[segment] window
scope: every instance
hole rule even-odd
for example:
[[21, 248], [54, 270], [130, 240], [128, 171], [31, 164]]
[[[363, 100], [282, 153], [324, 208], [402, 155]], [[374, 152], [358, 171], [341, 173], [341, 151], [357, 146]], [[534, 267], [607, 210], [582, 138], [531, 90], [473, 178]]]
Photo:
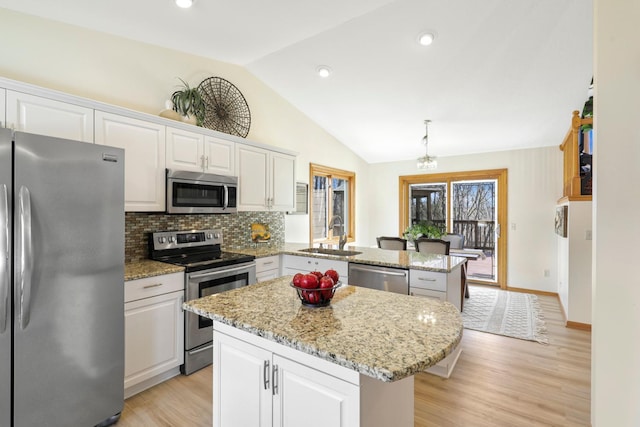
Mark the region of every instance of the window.
[[319, 165], [311, 163], [310, 168], [311, 201], [310, 206], [310, 242], [317, 242], [332, 241], [336, 244], [341, 235], [346, 234], [348, 241], [355, 241], [355, 235], [354, 221], [355, 215], [355, 173]]

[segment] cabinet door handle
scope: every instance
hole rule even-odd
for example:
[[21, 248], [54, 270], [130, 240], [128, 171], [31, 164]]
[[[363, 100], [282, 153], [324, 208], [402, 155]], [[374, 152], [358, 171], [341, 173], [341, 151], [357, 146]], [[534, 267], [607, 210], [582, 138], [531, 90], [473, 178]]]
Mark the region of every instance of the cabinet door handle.
[[272, 377], [272, 394], [275, 395], [278, 393], [278, 385], [277, 381], [278, 377], [278, 365], [273, 364]]
[[266, 391], [269, 387], [269, 366], [270, 364], [268, 360], [265, 360], [263, 366], [263, 382], [264, 388]]
[[418, 277], [418, 280], [423, 281], [427, 281], [434, 282], [437, 280], [433, 278]]
[[208, 170], [209, 166], [209, 159], [207, 155], [205, 158], [205, 171]]
[[154, 283], [156, 284], [151, 284], [143, 286], [143, 289], [155, 288], [156, 287], [162, 286], [162, 283]]
[[204, 155], [201, 155], [200, 157], [201, 163], [201, 167], [203, 170], [204, 172], [205, 166]]
[[274, 263], [274, 261], [267, 261], [269, 262], [264, 262], [263, 265], [270, 265]]

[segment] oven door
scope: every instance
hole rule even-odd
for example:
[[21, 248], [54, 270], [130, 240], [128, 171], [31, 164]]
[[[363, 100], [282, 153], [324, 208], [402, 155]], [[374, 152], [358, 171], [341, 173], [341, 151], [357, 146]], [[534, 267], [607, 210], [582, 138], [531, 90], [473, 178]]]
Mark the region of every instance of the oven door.
[[[230, 290], [256, 283], [256, 266], [255, 262], [249, 262], [200, 272], [196, 272], [187, 274], [186, 295], [187, 301]], [[185, 311], [185, 349], [187, 352], [197, 347], [212, 341], [213, 337], [212, 321], [210, 319], [203, 317], [191, 312]]]

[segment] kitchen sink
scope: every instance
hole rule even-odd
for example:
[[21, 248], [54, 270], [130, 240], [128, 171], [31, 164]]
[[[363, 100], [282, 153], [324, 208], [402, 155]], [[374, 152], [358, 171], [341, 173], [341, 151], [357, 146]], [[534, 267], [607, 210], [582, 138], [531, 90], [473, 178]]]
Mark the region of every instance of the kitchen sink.
[[340, 256], [352, 256], [361, 254], [362, 252], [350, 250], [331, 249], [327, 248], [307, 248], [299, 250], [299, 251], [303, 252], [321, 254]]

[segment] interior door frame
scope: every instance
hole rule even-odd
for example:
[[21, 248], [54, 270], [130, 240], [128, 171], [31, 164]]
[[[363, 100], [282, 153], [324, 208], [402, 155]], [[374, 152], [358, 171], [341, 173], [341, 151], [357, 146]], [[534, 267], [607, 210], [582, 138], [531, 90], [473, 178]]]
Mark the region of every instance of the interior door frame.
[[[411, 184], [432, 183], [446, 183], [447, 189], [447, 194], [451, 194], [452, 181], [496, 180], [498, 184], [497, 197], [498, 195], [497, 222], [500, 227], [500, 234], [497, 240], [497, 253], [498, 271], [496, 283], [503, 289], [507, 289], [507, 250], [508, 232], [507, 221], [508, 169], [493, 169], [489, 170], [467, 171], [399, 176], [399, 233], [400, 237], [409, 225], [409, 188]], [[452, 215], [447, 213], [447, 230], [452, 230]]]

